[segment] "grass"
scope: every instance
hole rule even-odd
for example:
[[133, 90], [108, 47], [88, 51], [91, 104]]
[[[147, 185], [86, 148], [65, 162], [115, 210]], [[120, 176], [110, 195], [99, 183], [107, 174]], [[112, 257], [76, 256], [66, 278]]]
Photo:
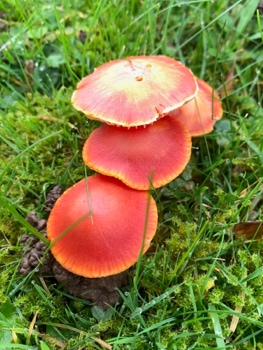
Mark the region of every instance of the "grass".
[[[176, 0], [137, 0], [55, 1], [3, 0], [0, 5], [0, 90], [0, 240], [0, 349], [161, 349], [263, 349], [263, 298], [262, 241], [234, 239], [233, 227], [236, 222], [251, 220], [262, 221], [263, 167], [262, 53], [263, 33], [263, 18], [258, 9], [259, 1], [251, 0], [228, 1]], [[182, 175], [167, 186], [153, 192], [159, 211], [159, 228], [150, 250], [130, 273], [130, 287], [121, 293], [123, 302], [105, 312], [65, 293], [62, 287], [47, 279], [16, 274], [22, 255], [20, 238], [24, 232], [38, 233], [23, 220], [32, 209], [40, 213], [48, 190], [55, 184], [60, 184], [65, 189], [91, 172], [84, 168], [80, 152], [83, 143], [96, 124], [74, 110], [70, 103], [70, 97], [79, 79], [93, 71], [95, 67], [109, 60], [139, 54], [163, 54], [179, 59], [193, 70], [195, 74], [209, 83], [221, 94], [225, 117], [216, 124], [214, 132], [204, 137], [194, 139], [191, 161]]]

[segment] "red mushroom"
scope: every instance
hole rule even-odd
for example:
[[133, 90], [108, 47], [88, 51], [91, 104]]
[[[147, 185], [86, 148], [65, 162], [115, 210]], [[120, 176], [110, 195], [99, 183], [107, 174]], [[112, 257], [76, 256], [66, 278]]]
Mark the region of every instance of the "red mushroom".
[[219, 96], [215, 90], [207, 83], [200, 79], [196, 78], [199, 89], [198, 93], [196, 97], [190, 101], [186, 103], [180, 108], [169, 113], [169, 115], [174, 117], [182, 122], [188, 129], [192, 137], [193, 136], [199, 136], [211, 132], [216, 121], [222, 117], [223, 113], [222, 105]]
[[105, 175], [116, 177], [130, 187], [140, 190], [146, 190], [163, 186], [171, 181], [175, 178], [183, 171], [189, 160], [191, 151], [191, 138], [189, 133], [182, 123], [174, 118], [167, 116], [148, 126], [128, 129], [104, 124], [99, 127], [92, 132], [85, 143], [83, 149], [83, 158], [85, 163], [89, 168]]
[[119, 125], [126, 127], [130, 127], [151, 124], [164, 115], [173, 110], [180, 107], [186, 102], [194, 98], [198, 90], [195, 78], [191, 71], [180, 62], [165, 56], [137, 56], [124, 59], [120, 59], [109, 62], [100, 66], [91, 74], [81, 80], [72, 96], [72, 103], [75, 108], [86, 114], [88, 118], [98, 120], [108, 124]]
[[99, 175], [95, 175], [82, 180], [64, 192], [54, 205], [47, 222], [47, 235], [51, 243], [51, 251], [57, 261], [67, 270], [74, 273], [85, 277], [94, 278], [117, 274], [127, 269], [137, 261], [140, 254], [146, 252], [156, 231], [157, 225], [157, 212], [156, 203], [147, 191], [139, 191], [129, 188], [116, 179]]

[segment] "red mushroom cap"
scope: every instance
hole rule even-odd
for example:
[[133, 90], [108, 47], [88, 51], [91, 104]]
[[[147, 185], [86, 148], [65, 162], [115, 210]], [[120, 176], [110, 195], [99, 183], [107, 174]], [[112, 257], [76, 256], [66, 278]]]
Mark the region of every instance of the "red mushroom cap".
[[174, 116], [176, 119], [181, 121], [188, 129], [192, 137], [193, 136], [199, 136], [211, 132], [216, 121], [222, 117], [223, 113], [222, 105], [219, 96], [215, 90], [208, 84], [202, 80], [197, 78], [196, 80], [198, 85], [199, 89], [198, 93], [196, 97], [190, 101], [186, 103], [180, 108], [176, 110], [169, 113], [170, 116]]
[[93, 175], [77, 183], [62, 194], [51, 211], [47, 224], [47, 235], [51, 243], [51, 251], [55, 258], [65, 269], [79, 275], [91, 278], [102, 277], [119, 273], [127, 269], [137, 261], [141, 251], [146, 252], [156, 231], [158, 216], [155, 200], [145, 191], [137, 191], [126, 186], [116, 179], [99, 175]]
[[91, 119], [99, 120], [108, 124], [118, 125], [129, 127], [150, 124], [170, 111], [181, 106], [187, 101], [191, 100], [197, 93], [198, 88], [194, 76], [191, 71], [180, 62], [165, 56], [137, 56], [112, 61], [100, 66], [91, 74], [81, 80], [72, 96], [72, 104], [76, 109], [81, 111]]
[[189, 160], [191, 151], [191, 137], [187, 129], [183, 126], [181, 122], [172, 117], [166, 116], [153, 124], [145, 127], [132, 128], [130, 129], [103, 124], [92, 132], [85, 143], [83, 149], [83, 158], [86, 165], [90, 168], [102, 174], [118, 178], [130, 187], [140, 190], [146, 190], [163, 186], [171, 181], [175, 178], [183, 171]]

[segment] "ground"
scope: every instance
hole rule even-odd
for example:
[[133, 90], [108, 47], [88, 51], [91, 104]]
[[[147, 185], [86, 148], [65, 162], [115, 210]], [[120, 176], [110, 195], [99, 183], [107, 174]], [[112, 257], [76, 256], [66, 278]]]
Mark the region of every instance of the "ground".
[[[241, 238], [234, 230], [236, 224], [242, 222], [262, 222], [263, 163], [262, 54], [262, 2], [253, 0], [215, 1], [136, 0], [56, 1], [3, 0], [0, 5], [0, 140], [0, 243], [0, 348], [7, 349], [169, 349], [263, 349], [263, 308], [262, 239]], [[93, 172], [83, 166], [81, 150], [85, 140], [98, 123], [91, 121], [71, 106], [71, 96], [79, 80], [100, 65], [113, 59], [136, 55], [161, 55], [175, 58], [192, 69], [194, 74], [208, 82], [220, 95], [224, 110], [223, 119], [217, 122], [213, 132], [193, 139], [191, 160], [183, 173], [169, 184], [152, 192], [158, 207], [159, 217], [158, 230], [149, 250], [140, 263], [130, 269], [128, 288], [120, 292], [121, 298], [119, 303], [105, 311], [69, 294], [53, 278], [39, 277], [32, 273], [26, 276], [17, 273], [23, 254], [22, 236], [26, 233], [38, 237], [38, 232], [24, 219], [33, 210], [44, 219], [43, 207], [48, 192], [57, 184], [64, 189]]]

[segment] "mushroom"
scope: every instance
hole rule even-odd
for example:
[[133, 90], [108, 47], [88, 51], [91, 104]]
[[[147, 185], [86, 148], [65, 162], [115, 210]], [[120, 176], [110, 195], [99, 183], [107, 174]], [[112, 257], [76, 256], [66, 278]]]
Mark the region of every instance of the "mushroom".
[[86, 141], [83, 148], [83, 158], [86, 165], [90, 168], [102, 174], [118, 178], [128, 186], [140, 190], [147, 190], [151, 188], [158, 188], [168, 183], [178, 176], [184, 169], [190, 159], [191, 149], [191, 137], [188, 131], [180, 121], [170, 116], [167, 116], [150, 125], [145, 127], [131, 128], [130, 129], [103, 124], [92, 132]]
[[192, 137], [193, 136], [199, 136], [211, 132], [216, 121], [222, 118], [223, 112], [222, 105], [219, 96], [215, 90], [208, 84], [202, 80], [196, 77], [197, 84], [199, 89], [196, 97], [190, 101], [186, 103], [180, 108], [170, 112], [169, 115], [174, 117], [182, 122], [188, 129]]
[[141, 254], [146, 252], [156, 231], [158, 218], [156, 203], [147, 191], [137, 191], [126, 186], [117, 179], [97, 174], [80, 181], [65, 191], [55, 204], [49, 216], [47, 223], [47, 236], [51, 242], [51, 251], [56, 260], [67, 270], [78, 275], [91, 278], [103, 277], [120, 273], [135, 264]]
[[[127, 270], [118, 274], [109, 276], [102, 278], [88, 278], [71, 273], [62, 267], [54, 258], [50, 251], [48, 252], [46, 243], [29, 234], [24, 234], [21, 238], [23, 256], [22, 257], [18, 268], [18, 272], [25, 275], [31, 274], [34, 271], [38, 277], [54, 277], [63, 287], [66, 291], [76, 297], [88, 300], [93, 304], [101, 307], [106, 310], [111, 305], [113, 305], [120, 300], [119, 290], [128, 285], [128, 275]], [[47, 193], [45, 204], [41, 210], [50, 212], [52, 209], [55, 202], [60, 196], [62, 191], [60, 186], [56, 186]], [[45, 237], [46, 225], [46, 220], [40, 218], [34, 210], [26, 216], [26, 221], [36, 229], [42, 231]]]
[[165, 56], [136, 56], [123, 59], [114, 60], [104, 64], [99, 67], [91, 74], [81, 80], [72, 96], [72, 103], [75, 108], [83, 112], [89, 118], [104, 122], [108, 124], [118, 125], [126, 127], [132, 127], [150, 124], [154, 122], [171, 111], [182, 106], [186, 102], [192, 99], [196, 96], [198, 89], [195, 78], [192, 72], [180, 62]]

